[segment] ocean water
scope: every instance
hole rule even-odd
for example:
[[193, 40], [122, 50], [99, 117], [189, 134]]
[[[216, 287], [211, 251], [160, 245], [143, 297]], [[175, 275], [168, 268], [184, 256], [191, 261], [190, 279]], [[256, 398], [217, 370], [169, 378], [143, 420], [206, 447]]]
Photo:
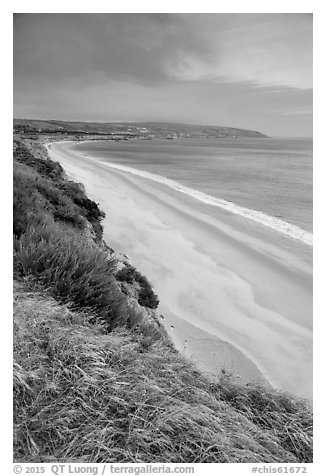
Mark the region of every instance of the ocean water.
[[75, 146], [77, 150], [90, 157], [97, 157], [111, 165], [165, 184], [211, 206], [216, 206], [224, 208], [275, 229], [307, 244], [312, 245], [312, 213], [313, 197], [312, 168], [313, 146], [312, 139], [269, 138], [265, 139], [240, 138], [242, 139], [186, 139], [164, 140], [96, 141], [82, 142]]

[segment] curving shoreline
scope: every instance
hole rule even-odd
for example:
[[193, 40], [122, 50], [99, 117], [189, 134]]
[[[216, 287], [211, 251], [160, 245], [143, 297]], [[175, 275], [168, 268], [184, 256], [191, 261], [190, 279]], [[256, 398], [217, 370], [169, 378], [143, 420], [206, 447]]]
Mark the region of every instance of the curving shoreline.
[[[167, 188], [164, 184], [152, 183], [147, 179], [109, 168], [99, 161], [89, 159], [75, 152], [69, 142], [53, 144], [48, 147], [51, 158], [60, 161], [69, 175], [85, 184], [88, 194], [98, 202], [107, 214], [104, 229], [108, 242], [116, 249], [127, 253], [138, 268], [146, 274], [159, 294], [167, 326], [174, 341], [179, 349], [198, 362], [201, 367], [211, 371], [221, 365], [248, 380], [266, 379], [274, 385], [310, 399], [312, 390], [311, 337], [311, 311], [312, 307], [311, 270], [309, 258], [303, 259], [296, 251], [301, 244], [293, 243], [270, 230], [264, 230], [237, 217], [231, 217], [227, 211], [217, 210], [214, 216], [206, 213], [205, 205], [196, 203], [193, 199]], [[221, 352], [212, 358], [213, 351], [219, 347]]]
[[[239, 215], [287, 236], [309, 246], [313, 246], [313, 234], [296, 226], [276, 217], [268, 215], [260, 211], [249, 209], [229, 201], [211, 196], [199, 191], [183, 185], [175, 181], [152, 173], [105, 161], [105, 165], [110, 168], [147, 179], [160, 183], [188, 196], [211, 206], [220, 208], [232, 213]], [[93, 157], [86, 156], [91, 160]]]

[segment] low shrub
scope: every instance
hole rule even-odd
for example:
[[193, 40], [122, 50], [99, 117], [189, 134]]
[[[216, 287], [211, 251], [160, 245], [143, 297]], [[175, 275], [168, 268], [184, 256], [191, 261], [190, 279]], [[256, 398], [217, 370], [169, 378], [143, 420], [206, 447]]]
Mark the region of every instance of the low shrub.
[[43, 178], [36, 180], [34, 186], [43, 197], [47, 200], [50, 205], [50, 210], [54, 220], [69, 223], [79, 228], [84, 229], [86, 225], [86, 220], [83, 213], [73, 202], [70, 198], [61, 193], [59, 189], [49, 181]]
[[150, 308], [155, 309], [158, 307], [159, 301], [158, 297], [153, 291], [149, 283], [145, 285], [140, 289], [138, 297], [138, 301], [141, 306], [149, 307]]
[[125, 265], [124, 267], [119, 270], [116, 274], [116, 277], [118, 281], [122, 282], [126, 282], [130, 284], [133, 283], [135, 274], [135, 268], [129, 265]]
[[98, 204], [88, 198], [79, 184], [65, 179], [63, 170], [60, 164], [48, 159], [34, 156], [23, 143], [18, 142], [14, 151], [14, 219], [18, 223], [14, 228], [14, 233], [19, 236], [24, 232], [31, 210], [35, 214], [37, 207], [37, 212], [46, 211], [50, 213], [56, 221], [61, 221], [69, 223], [78, 228], [84, 229], [88, 220], [92, 227], [96, 241], [101, 242], [103, 235], [103, 229], [101, 222], [105, 215], [100, 209]]
[[15, 160], [32, 168], [39, 174], [47, 178], [58, 181], [63, 180], [64, 175], [64, 171], [60, 163], [51, 160], [47, 158], [36, 158], [29, 150], [25, 144], [24, 145], [21, 141], [17, 143], [14, 152], [14, 158]]
[[105, 217], [105, 213], [100, 209], [97, 203], [87, 197], [84, 191], [81, 187], [81, 185], [72, 181], [58, 183], [58, 187], [65, 196], [72, 200], [74, 204], [78, 207], [82, 214], [92, 225], [97, 241], [101, 241], [103, 236], [103, 228], [101, 224], [102, 219]]
[[148, 307], [154, 309], [158, 308], [159, 301], [158, 296], [154, 292], [147, 278], [137, 271], [133, 266], [127, 264], [116, 273], [116, 279], [121, 282], [126, 282], [130, 284], [138, 283], [139, 287], [138, 298], [138, 303], [142, 306]]
[[77, 206], [72, 201], [69, 197], [64, 196], [51, 181], [41, 176], [28, 166], [17, 164], [14, 166], [13, 183], [13, 217], [14, 235], [19, 236], [24, 233], [29, 223], [33, 223], [37, 217], [47, 214], [52, 215], [55, 220], [69, 223], [78, 228], [84, 229], [87, 222]]
[[85, 193], [80, 184], [72, 181], [67, 181], [69, 182], [64, 182], [59, 185], [60, 190], [67, 196], [79, 207], [85, 211], [85, 216], [89, 221], [100, 220], [105, 217], [105, 213], [99, 208], [97, 203], [87, 197]]

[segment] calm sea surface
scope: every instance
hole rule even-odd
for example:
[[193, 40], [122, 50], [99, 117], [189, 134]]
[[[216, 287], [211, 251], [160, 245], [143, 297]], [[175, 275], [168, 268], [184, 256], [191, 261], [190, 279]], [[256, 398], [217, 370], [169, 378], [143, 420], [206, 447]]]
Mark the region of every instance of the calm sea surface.
[[84, 142], [76, 145], [76, 149], [91, 157], [99, 157], [110, 163], [147, 172], [170, 179], [193, 190], [218, 199], [222, 199], [237, 205], [275, 217], [308, 232], [312, 232], [312, 139], [290, 139], [286, 138], [254, 139], [185, 139], [145, 141], [145, 140]]

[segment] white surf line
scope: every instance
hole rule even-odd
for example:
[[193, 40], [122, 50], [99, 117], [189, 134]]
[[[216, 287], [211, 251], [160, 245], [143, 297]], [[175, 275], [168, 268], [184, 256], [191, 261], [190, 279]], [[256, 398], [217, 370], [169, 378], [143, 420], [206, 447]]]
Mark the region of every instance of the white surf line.
[[[235, 214], [256, 222], [282, 234], [305, 244], [309, 246], [313, 246], [313, 234], [304, 230], [297, 226], [275, 217], [266, 214], [260, 211], [246, 208], [229, 201], [219, 198], [214, 197], [181, 184], [171, 179], [156, 174], [109, 162], [103, 161], [101, 157], [93, 157], [83, 154], [79, 151], [82, 156], [94, 161], [99, 161], [104, 165], [110, 168], [114, 169], [144, 178], [167, 186], [179, 192], [189, 196], [208, 205], [221, 208]], [[61, 143], [68, 142], [74, 144], [78, 144], [86, 141], [59, 141], [55, 143]], [[50, 144], [46, 144], [47, 149]]]
[[[246, 208], [223, 199], [213, 197], [204, 193], [183, 185], [173, 180], [158, 175], [124, 166], [115, 164], [108, 162], [103, 162], [101, 159], [101, 163], [110, 168], [138, 176], [161, 184], [166, 185], [175, 190], [191, 197], [208, 205], [224, 209], [230, 212], [261, 224], [291, 238], [299, 241], [309, 246], [313, 246], [313, 234], [302, 229], [285, 221], [256, 210]], [[91, 160], [97, 160], [92, 157], [84, 156]]]

